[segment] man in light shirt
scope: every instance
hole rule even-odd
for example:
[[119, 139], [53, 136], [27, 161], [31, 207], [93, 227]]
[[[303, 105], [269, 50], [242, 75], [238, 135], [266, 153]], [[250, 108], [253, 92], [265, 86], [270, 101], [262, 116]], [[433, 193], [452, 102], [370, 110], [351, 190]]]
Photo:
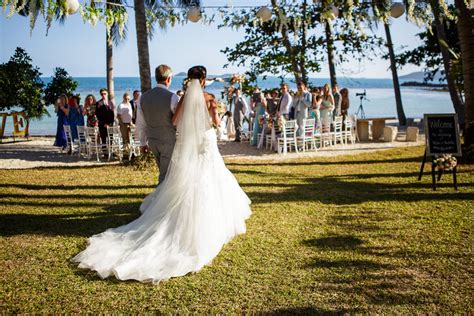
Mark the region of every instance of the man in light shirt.
[[288, 84], [284, 83], [281, 86], [281, 91], [282, 95], [278, 103], [277, 109], [278, 113], [288, 120], [289, 119], [289, 115], [290, 107], [292, 103], [292, 97], [289, 92]]
[[130, 95], [126, 92], [123, 97], [123, 101], [117, 108], [117, 119], [118, 119], [121, 132], [123, 140], [124, 147], [129, 151], [130, 137], [130, 130], [132, 123], [132, 119], [133, 113], [132, 108], [130, 102]]
[[241, 136], [243, 128], [242, 126], [243, 124], [243, 120], [247, 111], [248, 107], [247, 103], [245, 99], [241, 94], [241, 90], [236, 88], [235, 93], [235, 106], [233, 115], [233, 119], [235, 128], [235, 139], [236, 143], [241, 141]]
[[140, 139], [141, 151], [151, 150], [155, 156], [156, 161], [159, 169], [159, 184], [165, 179], [166, 173], [174, 147], [176, 139], [176, 130], [174, 126], [171, 122], [172, 117], [175, 112], [180, 98], [174, 93], [169, 90], [172, 79], [172, 75], [171, 68], [166, 65], [159, 65], [155, 71], [155, 75], [157, 82], [156, 87], [143, 93], [137, 108], [136, 130], [139, 134]]

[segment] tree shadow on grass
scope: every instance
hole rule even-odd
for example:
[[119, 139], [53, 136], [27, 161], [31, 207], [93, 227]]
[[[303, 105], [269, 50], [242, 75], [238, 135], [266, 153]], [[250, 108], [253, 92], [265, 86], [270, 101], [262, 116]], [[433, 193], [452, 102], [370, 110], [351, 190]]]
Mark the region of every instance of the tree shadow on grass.
[[322, 161], [318, 160], [310, 161], [296, 161], [274, 162], [270, 161], [254, 162], [248, 161], [250, 162], [230, 162], [226, 163], [226, 166], [269, 166], [267, 165], [276, 166], [313, 166], [321, 165], [319, 166], [332, 165], [353, 165], [362, 164], [393, 163], [401, 163], [422, 162], [423, 156], [421, 152], [421, 156], [412, 157], [408, 157], [389, 159], [362, 159], [331, 161]]
[[156, 188], [156, 185], [95, 185], [91, 184], [85, 185], [45, 185], [22, 183], [2, 183], [1, 186], [3, 188], [14, 188], [32, 190], [59, 190], [63, 191], [74, 190], [113, 190], [136, 189], [149, 188], [153, 189]]
[[31, 234], [51, 236], [79, 236], [88, 237], [102, 232], [109, 228], [117, 227], [128, 223], [137, 218], [140, 214], [138, 210], [140, 205], [139, 201], [138, 203], [128, 203], [116, 204], [105, 207], [103, 212], [80, 213], [64, 214], [47, 214], [43, 215], [37, 214], [0, 214], [0, 235], [5, 237], [24, 234]]
[[[285, 202], [318, 201], [325, 204], [344, 205], [359, 204], [367, 202], [389, 202], [393, 201], [406, 202], [456, 200], [474, 200], [474, 194], [469, 192], [454, 191], [451, 184], [438, 184], [439, 189], [447, 187], [453, 190], [448, 192], [436, 191], [431, 191], [431, 183], [417, 183], [415, 179], [413, 183], [380, 182], [352, 181], [346, 181], [337, 177], [328, 176], [317, 178], [305, 178], [306, 183], [294, 184], [288, 183], [281, 184], [240, 183], [243, 188], [247, 187], [272, 186], [279, 187], [284, 189], [276, 192], [262, 191], [249, 192], [248, 194], [253, 204], [273, 202]], [[460, 188], [466, 187], [470, 187], [474, 184], [468, 183], [459, 185]], [[406, 190], [421, 189], [416, 193]]]

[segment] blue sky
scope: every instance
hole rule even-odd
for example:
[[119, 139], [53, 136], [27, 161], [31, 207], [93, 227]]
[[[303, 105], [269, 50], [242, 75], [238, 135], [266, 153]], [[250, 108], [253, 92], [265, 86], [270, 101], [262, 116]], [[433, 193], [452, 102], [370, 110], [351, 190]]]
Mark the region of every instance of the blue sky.
[[[54, 22], [47, 37], [45, 23], [40, 16], [31, 36], [28, 19], [17, 15], [7, 19], [7, 12], [0, 11], [0, 63], [8, 60], [17, 46], [24, 48], [32, 58], [35, 65], [39, 67], [44, 76], [51, 75], [55, 67], [64, 67], [72, 76], [105, 76], [105, 27], [99, 24], [94, 27], [83, 22], [79, 14], [69, 16], [64, 25]], [[152, 70], [157, 65], [163, 63], [170, 65], [177, 72], [184, 71], [194, 64], [205, 64], [211, 74], [221, 74], [243, 70], [232, 66], [228, 70], [221, 67], [227, 62], [225, 55], [219, 51], [227, 46], [232, 47], [244, 38], [244, 30], [217, 29], [217, 25], [204, 25], [200, 23], [190, 23], [170, 28], [166, 31], [157, 31], [150, 45], [150, 59]], [[114, 58], [115, 76], [138, 76], [138, 59], [136, 50], [135, 24], [133, 11], [129, 9], [128, 36], [123, 43], [114, 49]], [[360, 64], [355, 59], [337, 68], [338, 74], [353, 77], [380, 78], [391, 78], [387, 60], [377, 59], [372, 61], [366, 61]], [[417, 26], [406, 21], [405, 16], [392, 21], [391, 28], [393, 41], [396, 48], [405, 45], [410, 48], [418, 46], [420, 42], [414, 35], [421, 31]], [[233, 5], [267, 5], [270, 0], [232, 0]], [[312, 74], [311, 77], [328, 77], [328, 66], [323, 64], [321, 73]], [[406, 66], [399, 72], [400, 76], [420, 69], [414, 66]], [[231, 1], [203, 0], [204, 5], [226, 4]], [[384, 37], [383, 28], [377, 32]], [[79, 0], [81, 4], [85, 0]]]

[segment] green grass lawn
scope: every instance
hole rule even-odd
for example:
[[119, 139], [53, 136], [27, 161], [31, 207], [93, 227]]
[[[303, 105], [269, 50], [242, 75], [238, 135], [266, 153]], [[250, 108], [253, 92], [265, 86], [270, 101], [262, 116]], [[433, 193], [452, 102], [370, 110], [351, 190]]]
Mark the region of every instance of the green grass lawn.
[[79, 269], [68, 260], [85, 247], [89, 236], [126, 223], [139, 216], [138, 208], [142, 199], [152, 190], [156, 181], [156, 170], [138, 171], [130, 167], [114, 166], [79, 168], [49, 168], [29, 170], [0, 170], [0, 312], [79, 312], [83, 311], [132, 312], [201, 312], [328, 313], [332, 312], [437, 313], [473, 313], [473, 255], [474, 166], [461, 165], [458, 177], [460, 184], [457, 192], [452, 188], [450, 175], [444, 175], [437, 191], [432, 191], [428, 171], [420, 183], [417, 179], [423, 148], [414, 147], [353, 156], [326, 158], [312, 158], [274, 163], [227, 160], [227, 165], [252, 200], [252, 216], [247, 222], [247, 232], [226, 245], [213, 263], [199, 272], [155, 285], [130, 281], [121, 283], [113, 278], [102, 280], [95, 273]]

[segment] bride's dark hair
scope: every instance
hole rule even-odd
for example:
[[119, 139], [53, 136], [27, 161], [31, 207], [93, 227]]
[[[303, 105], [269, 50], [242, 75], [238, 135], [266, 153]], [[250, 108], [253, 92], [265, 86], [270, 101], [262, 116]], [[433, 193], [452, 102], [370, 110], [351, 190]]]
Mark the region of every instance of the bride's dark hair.
[[189, 69], [187, 75], [188, 79], [197, 79], [201, 80], [206, 78], [207, 72], [206, 68], [204, 66], [198, 65], [199, 66], [194, 66]]

